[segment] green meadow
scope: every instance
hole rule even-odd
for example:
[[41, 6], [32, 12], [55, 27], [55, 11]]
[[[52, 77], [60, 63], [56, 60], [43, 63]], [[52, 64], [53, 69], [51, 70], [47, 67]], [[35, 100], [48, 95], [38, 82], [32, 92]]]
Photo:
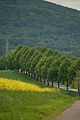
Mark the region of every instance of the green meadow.
[[[0, 90], [0, 120], [55, 120], [56, 116], [60, 115], [61, 112], [72, 104], [76, 99], [77, 98], [70, 97], [68, 93], [61, 90], [56, 92], [46, 92], [42, 93], [36, 92], [17, 91], [9, 91], [5, 89], [6, 90]], [[38, 82], [33, 79], [32, 79], [24, 74], [19, 74], [18, 72], [14, 71], [0, 71], [0, 78], [4, 78], [20, 80], [24, 82], [32, 83], [44, 88], [49, 86], [43, 84], [43, 83]]]

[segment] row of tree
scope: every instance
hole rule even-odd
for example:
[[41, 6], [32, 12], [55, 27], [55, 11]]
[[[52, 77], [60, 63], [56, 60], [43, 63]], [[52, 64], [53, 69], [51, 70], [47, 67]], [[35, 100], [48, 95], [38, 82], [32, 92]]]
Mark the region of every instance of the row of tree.
[[[58, 82], [58, 88], [60, 85], [60, 83], [65, 84], [66, 84], [67, 88], [68, 91], [68, 86], [73, 83], [74, 83], [74, 77], [75, 79], [77, 72], [76, 74], [77, 70], [80, 70], [80, 59], [79, 59], [75, 61], [73, 61], [68, 57], [58, 52], [48, 48], [37, 46], [33, 48], [25, 47], [27, 46], [21, 46], [21, 45], [17, 47], [16, 50], [12, 50], [7, 53], [7, 55], [2, 56], [0, 59], [0, 67], [1, 71], [3, 69], [10, 69], [12, 70], [17, 69], [21, 69], [22, 71], [26, 71], [26, 74], [30, 75], [30, 76], [35, 78], [36, 79], [42, 81], [43, 79], [44, 83], [47, 81], [48, 85], [50, 80], [52, 83], [52, 87], [54, 82]], [[73, 85], [74, 87], [74, 84]]]

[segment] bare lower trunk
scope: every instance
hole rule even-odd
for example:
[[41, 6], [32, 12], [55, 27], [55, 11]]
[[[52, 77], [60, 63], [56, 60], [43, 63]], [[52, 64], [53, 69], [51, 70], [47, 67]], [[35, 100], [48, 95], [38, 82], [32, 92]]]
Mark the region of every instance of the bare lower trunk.
[[40, 78], [40, 82], [42, 82], [41, 79], [41, 75]]
[[47, 80], [47, 84], [49, 85], [49, 80]]
[[36, 79], [36, 75], [34, 73], [34, 79]]
[[52, 88], [53, 86], [53, 79], [52, 81]]
[[27, 69], [26, 71], [26, 76], [27, 74]]
[[37, 77], [37, 81], [39, 81], [38, 75]]
[[79, 79], [78, 81], [78, 93], [80, 96], [80, 90], [79, 83]]
[[44, 79], [44, 85], [45, 83], [45, 77]]
[[58, 79], [58, 88], [60, 88], [60, 84]]
[[67, 92], [68, 90], [68, 79], [67, 81]]
[[64, 79], [63, 81], [63, 86], [64, 84]]

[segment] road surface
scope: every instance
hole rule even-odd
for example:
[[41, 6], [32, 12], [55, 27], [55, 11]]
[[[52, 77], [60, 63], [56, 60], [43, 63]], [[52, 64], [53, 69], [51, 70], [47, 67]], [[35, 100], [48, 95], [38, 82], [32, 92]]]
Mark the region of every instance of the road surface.
[[55, 119], [58, 120], [80, 120], [80, 101], [78, 101], [76, 102], [69, 108], [65, 110], [62, 114], [62, 115]]
[[[67, 90], [67, 87], [65, 85], [61, 85], [60, 83], [60, 88], [64, 90]], [[68, 87], [69, 91], [70, 91], [79, 92], [77, 91], [79, 90], [75, 89]], [[58, 84], [55, 82], [53, 82], [53, 85], [54, 87], [58, 88]], [[52, 85], [52, 84], [49, 80], [49, 85]], [[46, 83], [47, 85], [47, 80], [45, 81]], [[42, 81], [43, 83], [43, 80]]]

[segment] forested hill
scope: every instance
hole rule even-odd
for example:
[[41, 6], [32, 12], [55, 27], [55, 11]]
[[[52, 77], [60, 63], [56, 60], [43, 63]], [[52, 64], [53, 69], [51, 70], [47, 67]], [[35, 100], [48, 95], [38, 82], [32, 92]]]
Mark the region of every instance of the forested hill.
[[0, 55], [2, 55], [5, 51], [5, 40], [8, 39], [9, 41], [9, 49], [11, 49], [15, 48], [18, 44], [26, 44], [31, 47], [35, 45], [35, 42], [33, 41], [37, 41], [38, 43], [38, 45], [42, 45], [47, 47], [57, 49], [64, 52], [74, 52], [78, 50], [79, 52], [80, 48], [80, 12], [72, 9], [67, 8], [51, 3], [46, 2], [41, 0], [0, 0]]

